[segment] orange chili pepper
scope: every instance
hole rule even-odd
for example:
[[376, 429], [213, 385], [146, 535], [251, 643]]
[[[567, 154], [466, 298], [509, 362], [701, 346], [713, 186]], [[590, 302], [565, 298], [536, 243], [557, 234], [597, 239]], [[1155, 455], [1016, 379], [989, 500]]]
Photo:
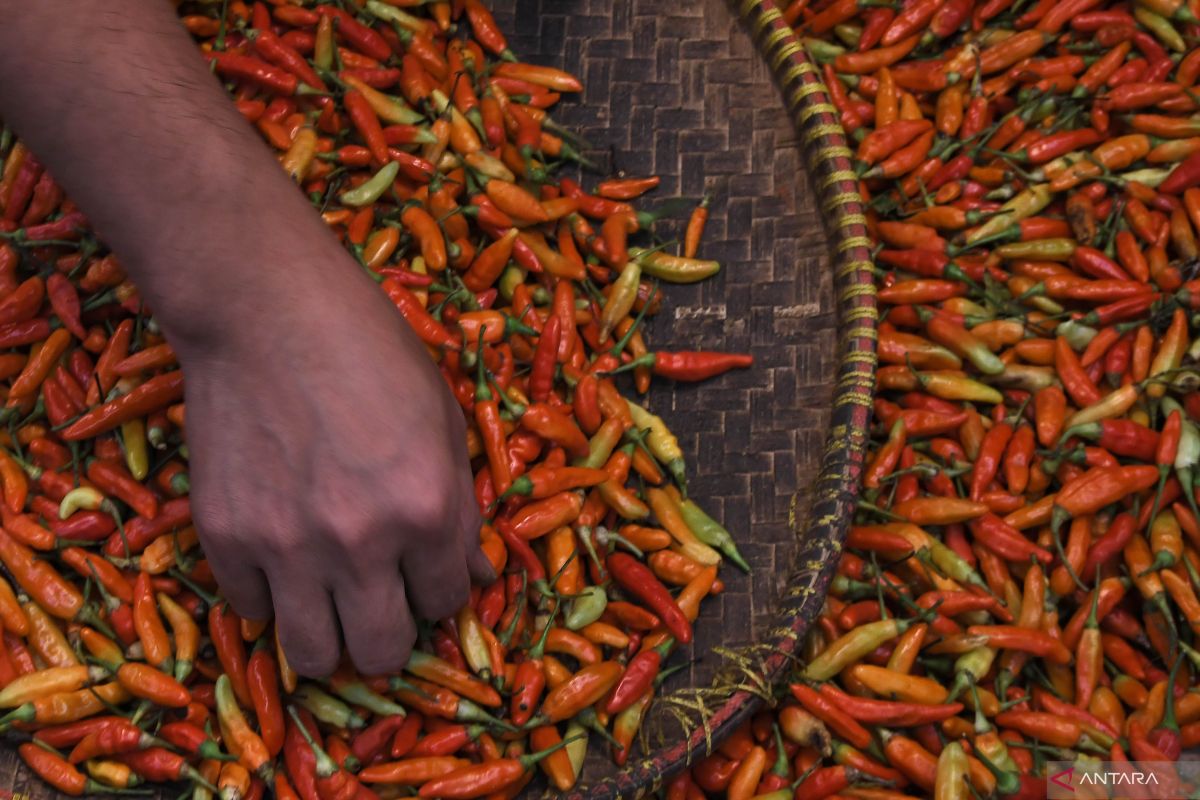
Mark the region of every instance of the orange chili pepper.
[[141, 572], [133, 586], [133, 614], [134, 624], [147, 661], [157, 667], [170, 669], [169, 661], [171, 657], [171, 644], [165, 628], [159, 615], [149, 573]]

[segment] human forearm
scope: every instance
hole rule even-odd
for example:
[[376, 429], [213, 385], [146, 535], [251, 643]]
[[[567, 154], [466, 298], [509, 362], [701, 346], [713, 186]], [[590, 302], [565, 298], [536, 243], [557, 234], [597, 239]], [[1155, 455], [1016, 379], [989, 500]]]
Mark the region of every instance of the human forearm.
[[321, 264], [324, 270], [352, 267], [249, 125], [241, 118], [165, 2], [125, 0], [42, 0], [34, 4], [0, 0], [0, 115], [13, 126], [87, 214], [102, 237], [113, 247], [175, 340], [183, 344], [198, 342], [254, 316], [266, 299], [282, 314], [320, 286], [320, 275], [297, 275], [303, 264]]

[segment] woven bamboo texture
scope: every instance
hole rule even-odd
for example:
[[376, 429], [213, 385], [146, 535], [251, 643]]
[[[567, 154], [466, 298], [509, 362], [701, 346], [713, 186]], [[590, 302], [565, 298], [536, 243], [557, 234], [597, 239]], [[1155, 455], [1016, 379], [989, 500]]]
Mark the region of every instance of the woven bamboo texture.
[[[583, 779], [570, 800], [640, 797], [696, 758], [757, 708], [789, 665], [821, 603], [849, 520], [864, 452], [874, 368], [875, 309], [865, 225], [845, 141], [823, 87], [771, 0], [708, 0], [669, 6], [650, 0], [495, 0], [497, 18], [522, 58], [576, 72], [586, 91], [555, 108], [555, 119], [593, 144], [587, 152], [605, 174], [660, 175], [663, 184], [650, 198], [713, 196], [702, 256], [723, 262], [719, 277], [694, 286], [669, 286], [663, 314], [653, 321], [646, 338], [653, 349], [722, 349], [754, 353], [756, 367], [698, 385], [659, 383], [647, 401], [678, 435], [687, 458], [691, 495], [733, 532], [754, 572], [749, 577], [726, 565], [724, 594], [706, 600], [692, 648], [681, 655], [692, 663], [668, 682], [652, 710], [641, 744], [623, 771], [613, 766], [594, 735]], [[0, 752], [0, 799], [37, 800], [56, 795], [22, 768], [11, 749]], [[559, 796], [538, 781], [525, 795]], [[660, 224], [663, 237], [683, 234]]]
[[692, 287], [669, 287], [667, 313], [654, 321], [647, 337], [651, 348], [727, 349], [754, 353], [756, 367], [699, 385], [659, 385], [650, 393], [649, 406], [673, 427], [689, 459], [692, 494], [733, 532], [755, 572], [749, 578], [725, 567], [726, 593], [705, 602], [689, 669], [670, 681], [651, 712], [641, 752], [620, 772], [603, 755], [593, 755], [571, 800], [639, 797], [706, 750], [757, 708], [789, 664], [822, 601], [850, 514], [864, 447], [874, 367], [875, 308], [866, 231], [846, 143], [817, 74], [771, 2], [710, 0], [665, 8], [653, 0], [518, 0], [498, 3], [499, 19], [522, 57], [579, 73], [586, 90], [578, 102], [561, 104], [555, 117], [596, 145], [589, 153], [606, 172], [661, 175], [660, 197], [712, 195], [714, 201], [702, 254], [725, 264], [719, 278]]

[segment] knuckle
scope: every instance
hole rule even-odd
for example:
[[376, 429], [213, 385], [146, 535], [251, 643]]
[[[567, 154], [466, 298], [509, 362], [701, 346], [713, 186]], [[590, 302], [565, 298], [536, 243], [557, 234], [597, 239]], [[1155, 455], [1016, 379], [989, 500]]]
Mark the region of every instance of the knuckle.
[[341, 505], [333, 502], [317, 502], [309, 505], [307, 517], [309, 526], [317, 531], [332, 532], [338, 532], [355, 527], [358, 523], [358, 514], [352, 509], [348, 509]]
[[285, 534], [270, 532], [264, 532], [259, 538], [259, 546], [266, 557], [273, 562], [285, 556], [294, 546], [293, 536]]
[[343, 557], [362, 555], [375, 558], [378, 546], [384, 539], [380, 532], [387, 529], [378, 523], [374, 516], [361, 509], [348, 510], [343, 512], [328, 509], [315, 513], [312, 523], [313, 527], [329, 540], [329, 544]]
[[378, 536], [378, 529], [364, 524], [359, 524], [343, 527], [338, 530], [337, 537], [338, 543], [345, 552], [352, 554], [368, 555]]
[[[315, 652], [309, 648], [299, 647], [292, 647], [295, 652], [294, 658], [289, 651], [289, 662], [296, 672], [305, 677], [314, 679], [326, 677], [336, 669], [338, 658], [336, 651], [327, 651]], [[288, 647], [285, 643], [285, 652]]]
[[423, 532], [440, 532], [444, 529], [446, 521], [450, 517], [453, 506], [453, 502], [447, 493], [443, 490], [418, 493], [407, 501], [401, 511], [401, 517]]

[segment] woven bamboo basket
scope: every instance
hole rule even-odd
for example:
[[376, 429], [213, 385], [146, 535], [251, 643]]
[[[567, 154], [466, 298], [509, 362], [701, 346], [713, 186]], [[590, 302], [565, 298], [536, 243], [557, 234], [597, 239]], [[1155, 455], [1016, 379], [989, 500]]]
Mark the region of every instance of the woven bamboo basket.
[[[793, 663], [806, 632], [819, 611], [852, 513], [865, 451], [875, 364], [876, 311], [866, 228], [846, 141], [824, 87], [773, 0], [704, 0], [666, 8], [655, 0], [495, 0], [496, 17], [522, 58], [572, 71], [584, 80], [585, 92], [555, 108], [555, 119], [593, 144], [586, 153], [606, 174], [660, 175], [663, 183], [650, 198], [713, 196], [702, 254], [724, 264], [718, 277], [694, 286], [668, 286], [664, 311], [651, 325], [646, 338], [652, 349], [719, 349], [754, 353], [756, 366], [699, 385], [658, 383], [647, 402], [677, 433], [688, 461], [690, 494], [733, 532], [754, 573], [724, 567], [725, 592], [705, 601], [691, 650], [675, 657], [692, 661], [664, 685], [628, 765], [618, 771], [594, 737], [583, 778], [568, 800], [637, 798], [656, 790], [664, 779], [706, 754], [721, 738], [772, 698], [773, 687]], [[0, 749], [0, 799], [35, 800], [56, 796], [6, 748]], [[525, 796], [561, 796], [537, 781]], [[664, 239], [683, 234], [660, 223]]]

